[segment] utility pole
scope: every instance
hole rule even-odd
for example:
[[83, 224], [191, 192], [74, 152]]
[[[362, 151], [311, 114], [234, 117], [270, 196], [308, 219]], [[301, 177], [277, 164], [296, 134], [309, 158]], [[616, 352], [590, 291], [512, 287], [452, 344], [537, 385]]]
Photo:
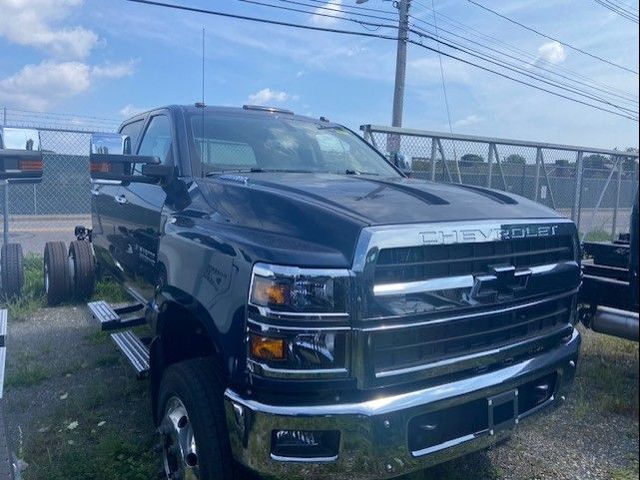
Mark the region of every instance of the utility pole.
[[[392, 126], [401, 128], [402, 124], [406, 71], [407, 49], [407, 43], [409, 31], [409, 12], [411, 0], [396, 0], [394, 3], [399, 12], [398, 42], [397, 45], [396, 68], [393, 106], [392, 121]], [[369, 0], [356, 0], [356, 4], [363, 4]]]
[[396, 2], [399, 13], [399, 21], [396, 66], [394, 94], [392, 120], [392, 127], [402, 127], [404, 97], [406, 74], [407, 48], [409, 21], [409, 11], [411, 0], [399, 0]]

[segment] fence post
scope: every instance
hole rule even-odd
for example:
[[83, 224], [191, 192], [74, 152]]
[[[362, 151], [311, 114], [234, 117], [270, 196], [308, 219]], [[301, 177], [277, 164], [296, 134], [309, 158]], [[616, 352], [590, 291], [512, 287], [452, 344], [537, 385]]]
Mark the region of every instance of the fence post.
[[613, 214], [611, 235], [612, 239], [615, 239], [617, 227], [617, 219], [620, 200], [620, 194], [622, 178], [622, 171], [624, 163], [622, 157], [620, 157], [618, 167], [615, 200], [614, 210]]
[[437, 151], [436, 152], [437, 147], [436, 138], [432, 136], [431, 141], [432, 141], [431, 148], [431, 181], [435, 181], [436, 165], [436, 160], [435, 158]]
[[536, 147], [536, 163], [535, 186], [535, 192], [534, 199], [536, 202], [539, 200], [540, 182], [540, 171], [541, 159], [542, 151], [540, 147]]
[[487, 187], [491, 189], [492, 183], [492, 178], [493, 156], [493, 145], [491, 142], [488, 146], [489, 151], [488, 154], [488, 168], [487, 183]]
[[576, 226], [579, 231], [580, 224], [582, 183], [583, 167], [583, 151], [579, 150], [577, 153], [576, 164], [576, 177], [574, 195], [574, 202], [572, 208], [572, 219], [576, 225]]
[[[9, 242], [9, 196], [8, 183], [7, 179], [2, 181], [3, 189], [3, 245], [7, 245]], [[7, 111], [6, 106], [3, 109], [3, 117], [2, 126], [6, 126], [7, 120]]]

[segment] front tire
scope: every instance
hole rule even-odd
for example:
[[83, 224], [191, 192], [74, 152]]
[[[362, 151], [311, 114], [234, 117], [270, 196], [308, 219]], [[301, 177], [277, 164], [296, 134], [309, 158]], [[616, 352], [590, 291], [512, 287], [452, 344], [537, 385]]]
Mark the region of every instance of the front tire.
[[233, 465], [222, 398], [224, 389], [218, 373], [211, 359], [200, 358], [181, 362], [167, 368], [161, 382], [158, 398], [158, 409], [160, 420], [159, 430], [162, 436], [161, 443], [163, 462], [166, 478], [183, 478], [187, 480], [233, 480]]
[[11, 243], [3, 245], [1, 250], [0, 269], [3, 293], [6, 298], [13, 298], [21, 295], [24, 282], [23, 255], [22, 247], [20, 244]]

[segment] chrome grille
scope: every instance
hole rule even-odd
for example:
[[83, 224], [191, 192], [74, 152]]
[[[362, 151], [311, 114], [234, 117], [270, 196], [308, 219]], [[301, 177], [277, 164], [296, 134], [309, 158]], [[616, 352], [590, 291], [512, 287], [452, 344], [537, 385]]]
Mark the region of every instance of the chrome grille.
[[377, 376], [384, 377], [386, 373], [401, 369], [406, 369], [459, 356], [472, 354], [560, 332], [568, 325], [571, 309], [571, 297], [532, 306], [499, 313], [489, 312], [484, 315], [461, 316], [456, 319], [445, 321], [434, 320], [424, 325], [408, 328], [374, 331], [371, 336], [371, 356], [374, 370]]
[[379, 253], [375, 268], [375, 284], [381, 284], [416, 281], [463, 275], [475, 275], [487, 273], [490, 265], [501, 264], [509, 264], [519, 268], [551, 264], [573, 260], [573, 238], [568, 235], [477, 243], [461, 243], [455, 244], [382, 249]]

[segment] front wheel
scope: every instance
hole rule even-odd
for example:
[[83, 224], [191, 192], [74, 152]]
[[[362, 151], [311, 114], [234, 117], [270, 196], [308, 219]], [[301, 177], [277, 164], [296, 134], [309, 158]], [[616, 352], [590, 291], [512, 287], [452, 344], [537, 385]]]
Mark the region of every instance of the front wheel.
[[223, 404], [223, 386], [211, 359], [201, 358], [186, 361], [170, 366], [163, 375], [158, 396], [158, 411], [161, 416], [159, 427], [164, 470], [167, 479], [204, 480], [233, 480], [233, 468]]

